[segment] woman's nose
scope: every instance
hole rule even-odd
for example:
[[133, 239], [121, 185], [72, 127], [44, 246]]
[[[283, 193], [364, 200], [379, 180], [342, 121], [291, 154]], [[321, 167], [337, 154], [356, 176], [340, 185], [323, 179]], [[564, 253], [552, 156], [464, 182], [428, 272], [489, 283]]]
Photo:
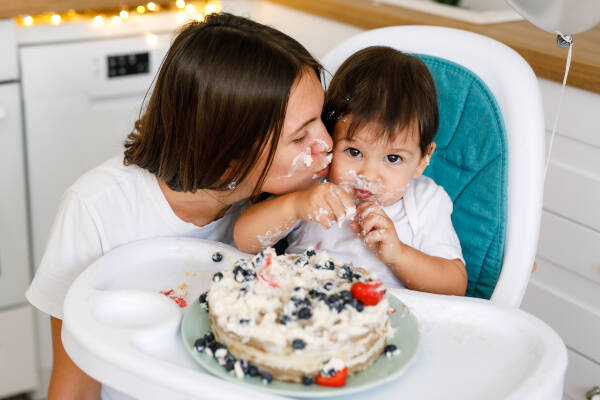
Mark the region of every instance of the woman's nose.
[[332, 148], [333, 144], [332, 139], [325, 127], [321, 122], [320, 124], [320, 128], [318, 131], [316, 136], [312, 142], [311, 147], [311, 153], [315, 154], [323, 152], [330, 152]]

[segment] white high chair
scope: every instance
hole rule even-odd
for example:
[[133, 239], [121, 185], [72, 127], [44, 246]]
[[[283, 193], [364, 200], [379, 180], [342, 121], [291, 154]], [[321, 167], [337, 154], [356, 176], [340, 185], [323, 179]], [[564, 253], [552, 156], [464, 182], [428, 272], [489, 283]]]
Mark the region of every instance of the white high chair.
[[[364, 33], [350, 39], [334, 49], [322, 62], [332, 73], [345, 58], [360, 48], [374, 44], [394, 46], [402, 50], [446, 58], [475, 72], [492, 90], [500, 107], [508, 134], [509, 163], [508, 184], [509, 191], [507, 236], [502, 271], [491, 300], [435, 295], [402, 289], [390, 289], [389, 293], [401, 300], [418, 320], [420, 336], [416, 359], [403, 375], [390, 382], [355, 393], [329, 393], [345, 399], [396, 399], [401, 392], [405, 398], [424, 399], [444, 398], [461, 399], [561, 400], [567, 358], [566, 349], [559, 336], [543, 322], [518, 308], [530, 274], [538, 235], [542, 193], [543, 128], [540, 98], [535, 77], [527, 64], [514, 52], [498, 42], [478, 35], [446, 28], [406, 26], [381, 29]], [[117, 248], [97, 260], [74, 281], [65, 300], [62, 340], [68, 354], [84, 372], [113, 388], [140, 399], [168, 398], [173, 399], [277, 399], [281, 393], [261, 390], [246, 380], [224, 380], [211, 375], [194, 361], [184, 347], [179, 330], [181, 320], [188, 307], [180, 308], [160, 291], [186, 286], [188, 305], [197, 304], [198, 295], [208, 289], [212, 275], [244, 254], [226, 245], [190, 238], [157, 238], [133, 243]], [[223, 258], [210, 257], [216, 251], [222, 252]]]
[[519, 54], [505, 45], [493, 39], [467, 31], [435, 26], [397, 26], [372, 30], [353, 36], [331, 50], [322, 60], [325, 69], [333, 75], [345, 59], [360, 49], [375, 45], [392, 47], [404, 52], [429, 55], [449, 60], [470, 70], [484, 82], [493, 94], [499, 106], [504, 122], [508, 144], [508, 193], [505, 247], [501, 272], [490, 300], [496, 304], [519, 307], [529, 280], [536, 252], [542, 208], [544, 172], [544, 125], [542, 103], [537, 79], [531, 68]]

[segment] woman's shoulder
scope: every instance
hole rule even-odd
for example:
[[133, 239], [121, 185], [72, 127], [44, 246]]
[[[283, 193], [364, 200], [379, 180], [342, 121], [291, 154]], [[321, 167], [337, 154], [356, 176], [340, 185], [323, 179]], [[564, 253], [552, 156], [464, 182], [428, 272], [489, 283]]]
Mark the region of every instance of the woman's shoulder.
[[[148, 178], [144, 175], [151, 175], [150, 173], [135, 165], [125, 165], [123, 161], [123, 155], [120, 154], [91, 169], [82, 175], [67, 189], [67, 193], [76, 193], [79, 198], [83, 200], [90, 200], [103, 195], [109, 195], [113, 194], [117, 191], [125, 194], [127, 190], [133, 190], [141, 179]], [[127, 189], [124, 193], [123, 189]]]

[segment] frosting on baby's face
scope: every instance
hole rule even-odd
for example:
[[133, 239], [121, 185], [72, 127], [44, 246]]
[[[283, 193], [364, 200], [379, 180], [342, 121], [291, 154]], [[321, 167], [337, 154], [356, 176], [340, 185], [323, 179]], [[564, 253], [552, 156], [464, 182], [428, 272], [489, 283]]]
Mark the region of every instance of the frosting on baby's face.
[[351, 139], [346, 139], [346, 133], [352, 118], [343, 118], [336, 123], [334, 131], [334, 146], [332, 163], [330, 169], [329, 180], [338, 185], [353, 195], [357, 202], [366, 201], [373, 201], [383, 206], [390, 205], [402, 199], [411, 180], [420, 176], [427, 165], [428, 155], [421, 156], [418, 132], [410, 132], [408, 128], [401, 132], [391, 141], [384, 137], [377, 137], [377, 131], [378, 127], [373, 124], [359, 127]]

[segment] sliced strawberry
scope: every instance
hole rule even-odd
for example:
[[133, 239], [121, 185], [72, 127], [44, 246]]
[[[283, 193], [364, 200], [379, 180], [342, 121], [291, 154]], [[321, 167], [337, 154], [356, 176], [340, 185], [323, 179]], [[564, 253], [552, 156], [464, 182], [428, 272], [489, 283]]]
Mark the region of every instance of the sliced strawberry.
[[346, 366], [342, 370], [338, 370], [335, 374], [329, 377], [320, 375], [315, 378], [315, 382], [320, 385], [324, 386], [339, 387], [344, 385], [346, 381], [348, 370]]
[[361, 282], [357, 282], [352, 285], [351, 290], [352, 297], [362, 302], [366, 306], [372, 306], [377, 304], [385, 294], [385, 290], [382, 286], [382, 282], [378, 282], [374, 284], [366, 284]]

